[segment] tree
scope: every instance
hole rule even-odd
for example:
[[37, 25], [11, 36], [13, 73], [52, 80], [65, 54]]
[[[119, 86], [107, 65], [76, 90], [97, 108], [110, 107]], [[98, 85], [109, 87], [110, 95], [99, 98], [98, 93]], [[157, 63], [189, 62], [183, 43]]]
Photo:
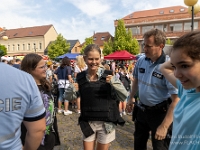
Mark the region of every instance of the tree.
[[81, 50], [81, 54], [85, 53], [84, 52], [85, 47], [89, 45], [89, 44], [93, 44], [94, 42], [93, 41], [93, 37], [89, 37], [91, 38], [86, 38]]
[[140, 49], [138, 41], [136, 40], [137, 39], [132, 37], [132, 33], [130, 29], [129, 29], [127, 34], [126, 37], [126, 50], [133, 54], [136, 54], [134, 55], [138, 54]]
[[111, 38], [107, 41], [109, 42], [104, 42], [103, 51], [103, 55], [105, 56], [113, 52], [113, 42]]
[[7, 48], [5, 46], [0, 44], [0, 57], [6, 55], [7, 55]]
[[123, 20], [118, 20], [118, 24], [115, 30], [115, 33], [113, 47], [114, 51], [121, 50], [125, 50], [126, 46], [125, 48], [126, 38], [126, 31]]
[[48, 48], [48, 55], [50, 59], [54, 59], [59, 56], [69, 52], [70, 44], [61, 34], [59, 34], [56, 40], [49, 45]]
[[166, 44], [171, 45], [173, 45], [172, 41], [168, 38], [166, 42]]
[[118, 24], [115, 31], [115, 34], [113, 46], [114, 51], [119, 50], [126, 50], [131, 53], [134, 54], [138, 54], [139, 52], [139, 45], [138, 41], [134, 38], [132, 37], [132, 33], [130, 29], [127, 32], [123, 21], [124, 20], [118, 20]]

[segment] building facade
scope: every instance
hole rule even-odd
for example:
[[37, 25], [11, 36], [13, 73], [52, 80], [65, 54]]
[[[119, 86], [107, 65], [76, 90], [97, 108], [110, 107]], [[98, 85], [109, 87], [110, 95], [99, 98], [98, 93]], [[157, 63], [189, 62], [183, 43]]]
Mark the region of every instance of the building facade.
[[[56, 40], [56, 39], [58, 35], [53, 25], [45, 25], [43, 26], [39, 26], [23, 28], [13, 29], [6, 30], [8, 29], [2, 29], [0, 32], [0, 44], [5, 46], [7, 49], [7, 54], [8, 56], [23, 55], [30, 53], [44, 54], [44, 50], [46, 49], [50, 42]], [[3, 36], [7, 36], [8, 38], [8, 40], [3, 40], [2, 38]]]
[[[153, 28], [156, 28], [161, 30], [165, 32], [168, 40], [169, 38], [172, 42], [175, 40], [185, 33], [191, 31], [191, 14], [192, 13], [188, 12], [188, 8], [181, 6], [171, 6], [173, 7], [168, 7], [149, 10], [140, 11], [134, 12], [122, 18], [124, 21], [125, 26], [128, 31], [129, 28], [132, 32], [133, 37], [137, 39], [140, 44], [140, 48], [141, 52], [143, 51], [142, 47], [143, 39], [143, 34], [147, 31]], [[194, 17], [194, 30], [200, 30], [200, 13], [196, 13]], [[115, 28], [117, 25], [117, 20], [115, 20], [114, 22]]]
[[70, 46], [69, 53], [80, 53], [81, 49], [79, 46], [80, 45], [80, 41], [78, 40], [68, 40], [66, 41], [70, 43]]
[[[112, 40], [113, 42], [114, 37], [108, 32], [95, 32], [97, 33], [94, 32], [93, 36], [90, 37], [93, 38], [93, 43], [98, 45], [99, 46], [101, 50], [101, 55], [103, 59], [103, 54], [104, 42], [109, 42], [107, 41]], [[80, 46], [79, 44], [79, 46], [81, 50], [84, 44], [83, 42]]]

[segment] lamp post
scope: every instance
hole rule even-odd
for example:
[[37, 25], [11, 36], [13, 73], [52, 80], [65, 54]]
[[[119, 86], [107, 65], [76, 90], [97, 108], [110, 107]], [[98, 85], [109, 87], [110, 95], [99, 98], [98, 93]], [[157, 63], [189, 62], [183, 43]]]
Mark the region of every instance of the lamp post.
[[8, 41], [8, 36], [3, 36], [2, 39], [6, 41], [7, 39]]
[[191, 31], [195, 30], [194, 29], [194, 15], [199, 12], [199, 5], [197, 4], [198, 0], [184, 0], [185, 5], [189, 6], [188, 7], [188, 12], [191, 13], [192, 17], [191, 24]]

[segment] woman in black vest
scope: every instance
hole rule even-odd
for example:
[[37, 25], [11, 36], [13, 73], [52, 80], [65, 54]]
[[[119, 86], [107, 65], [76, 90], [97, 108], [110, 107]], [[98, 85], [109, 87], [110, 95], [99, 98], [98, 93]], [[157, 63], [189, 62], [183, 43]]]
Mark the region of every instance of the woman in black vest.
[[101, 51], [99, 47], [94, 44], [90, 44], [85, 48], [84, 53], [84, 59], [88, 67], [87, 70], [77, 74], [77, 79], [81, 101], [81, 114], [79, 118], [79, 123], [82, 131], [84, 135], [83, 144], [85, 150], [93, 150], [95, 146], [95, 141], [97, 141], [96, 150], [108, 150], [110, 144], [115, 138], [115, 127], [117, 124], [124, 125], [124, 120], [120, 117], [119, 110], [118, 106], [119, 102], [118, 100], [124, 101], [127, 96], [127, 91], [119, 80], [119, 79], [115, 77], [111, 71], [105, 70], [103, 66], [101, 66]]

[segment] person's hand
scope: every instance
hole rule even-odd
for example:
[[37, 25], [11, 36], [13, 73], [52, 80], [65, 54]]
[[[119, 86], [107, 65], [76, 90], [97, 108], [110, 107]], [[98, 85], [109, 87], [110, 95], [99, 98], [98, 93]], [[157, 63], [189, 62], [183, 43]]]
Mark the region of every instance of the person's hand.
[[73, 84], [75, 88], [77, 92], [79, 88], [78, 87], [78, 83], [73, 83]]
[[70, 83], [74, 83], [73, 79], [70, 79], [69, 81]]
[[133, 111], [134, 105], [133, 101], [134, 103], [135, 101], [135, 99], [133, 98], [128, 100], [126, 108], [129, 113]]
[[167, 134], [167, 130], [168, 131], [167, 127], [166, 127], [162, 125], [158, 126], [155, 136], [155, 139], [160, 140], [166, 139], [165, 138]]
[[106, 78], [106, 82], [109, 83], [110, 83], [111, 79], [113, 75], [107, 75]]

